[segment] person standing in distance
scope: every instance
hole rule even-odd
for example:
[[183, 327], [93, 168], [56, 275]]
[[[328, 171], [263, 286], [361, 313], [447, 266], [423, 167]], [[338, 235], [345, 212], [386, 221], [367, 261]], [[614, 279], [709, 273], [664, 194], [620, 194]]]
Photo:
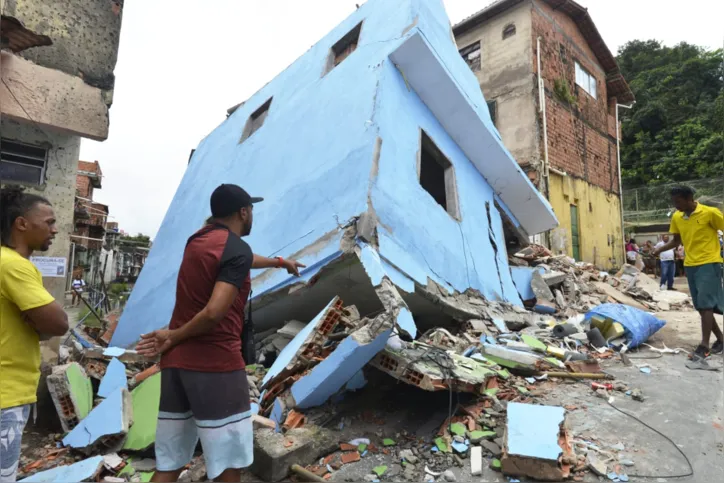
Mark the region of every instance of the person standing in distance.
[[0, 190], [0, 426], [0, 483], [15, 482], [21, 449], [22, 434], [32, 407], [36, 402], [36, 396], [40, 373], [40, 338], [64, 335], [68, 329], [68, 318], [62, 307], [43, 286], [41, 274], [29, 259], [34, 251], [47, 251], [58, 231], [55, 225], [56, 221], [53, 209], [47, 199], [36, 195], [24, 193], [22, 188], [15, 186], [6, 186]]
[[[671, 189], [671, 200], [677, 211], [673, 215], [669, 230], [674, 239], [653, 251], [656, 255], [678, 247], [682, 243], [686, 254], [684, 266], [694, 306], [701, 316], [702, 341], [690, 357], [693, 360], [705, 359], [712, 353], [721, 353], [724, 345], [724, 337], [714, 318], [714, 313], [722, 314], [724, 310], [724, 288], [722, 274], [722, 256], [720, 250], [718, 231], [724, 229], [724, 217], [719, 209], [707, 206], [694, 200], [694, 190], [687, 186], [679, 186]], [[717, 340], [710, 350], [709, 344], [712, 331]]]
[[[675, 249], [672, 249], [660, 252], [659, 256], [661, 264], [661, 275], [660, 286], [661, 290], [673, 290], [676, 267], [675, 262]], [[656, 250], [666, 245], [669, 241], [669, 234], [664, 234], [661, 241], [658, 242], [655, 247]]]
[[155, 447], [157, 469], [151, 480], [157, 482], [177, 481], [184, 468], [191, 460], [197, 443], [200, 438], [209, 478], [217, 481], [240, 482], [241, 469], [253, 463], [253, 432], [247, 379], [241, 349], [245, 305], [251, 289], [250, 269], [279, 267], [296, 276], [304, 265], [296, 261], [255, 255], [242, 237], [250, 234], [253, 220], [253, 204], [264, 200], [252, 197], [238, 185], [222, 184], [212, 193], [210, 203], [213, 218], [187, 241], [177, 280], [176, 301], [169, 328], [142, 335], [136, 348], [143, 356], [154, 357], [161, 353], [161, 393]]

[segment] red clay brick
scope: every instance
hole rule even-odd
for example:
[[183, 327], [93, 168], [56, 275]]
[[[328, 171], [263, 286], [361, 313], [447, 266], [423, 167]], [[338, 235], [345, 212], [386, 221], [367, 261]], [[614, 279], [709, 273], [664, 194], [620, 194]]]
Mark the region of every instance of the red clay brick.
[[354, 452], [344, 453], [341, 458], [341, 460], [343, 464], [347, 464], [355, 462], [360, 461], [361, 458], [359, 452], [355, 451]]

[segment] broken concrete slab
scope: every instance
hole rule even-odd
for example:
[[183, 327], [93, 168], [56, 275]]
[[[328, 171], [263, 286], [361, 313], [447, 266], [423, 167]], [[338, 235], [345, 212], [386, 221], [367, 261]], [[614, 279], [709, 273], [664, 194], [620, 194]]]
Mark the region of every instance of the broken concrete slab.
[[557, 481], [567, 478], [570, 473], [570, 465], [562, 463], [562, 455], [571, 453], [570, 445], [565, 428], [565, 409], [560, 407], [536, 405], [510, 402], [507, 407], [507, 424], [503, 454], [501, 461], [503, 474], [517, 476], [523, 476], [545, 481]]
[[263, 480], [274, 482], [282, 480], [288, 476], [292, 464], [297, 464], [303, 467], [335, 451], [338, 446], [337, 438], [327, 430], [313, 425], [308, 425], [304, 427], [293, 429], [284, 434], [264, 429], [257, 431], [254, 438], [254, 462], [250, 469], [254, 474]]
[[548, 302], [554, 302], [555, 300], [554, 295], [550, 289], [548, 284], [539, 271], [533, 271], [531, 278], [531, 288], [537, 300], [537, 303]]
[[324, 334], [329, 333], [335, 328], [341, 315], [342, 305], [342, 301], [336, 296], [317, 316], [304, 327], [281, 352], [271, 367], [267, 372], [262, 382], [260, 389], [263, 390], [280, 375], [283, 377], [283, 373], [290, 373], [294, 372], [294, 364], [298, 362], [299, 356], [307, 351], [308, 346], [312, 345], [320, 332]]
[[134, 420], [127, 434], [123, 449], [140, 451], [146, 449], [154, 443], [159, 410], [161, 378], [161, 374], [157, 373], [144, 381], [135, 388], [131, 393]]
[[[412, 344], [404, 343], [399, 350], [393, 350], [388, 346], [371, 361], [371, 365], [401, 381], [428, 391], [449, 390], [448, 384], [452, 383], [453, 389], [457, 391], [479, 393], [489, 379], [499, 374], [500, 367], [493, 363], [459, 355], [452, 352], [439, 349], [429, 345], [414, 341]], [[440, 364], [446, 364], [453, 376], [451, 380], [447, 372], [443, 374]]]
[[69, 364], [54, 367], [52, 373], [47, 378], [47, 385], [61, 422], [61, 426], [65, 432], [69, 432], [84, 418], [90, 413], [93, 402], [93, 391], [90, 379], [80, 365], [74, 362]]
[[63, 445], [78, 449], [84, 449], [98, 443], [108, 450], [113, 451], [120, 450], [133, 420], [133, 413], [131, 397], [128, 391], [124, 387], [119, 387], [90, 412], [62, 441]]
[[37, 473], [27, 478], [20, 480], [20, 482], [31, 483], [61, 483], [70, 482], [97, 481], [97, 478], [103, 466], [103, 456], [96, 456], [78, 462], [71, 465], [55, 467], [49, 470]]
[[296, 403], [296, 407], [303, 409], [321, 405], [337, 392], [376, 355], [383, 349], [392, 331], [391, 327], [376, 336], [370, 329], [369, 325], [358, 330], [343, 340], [329, 356], [312, 369], [310, 373], [304, 376], [292, 385], [291, 393]]
[[126, 366], [116, 358], [113, 358], [107, 367], [106, 372], [100, 384], [97, 395], [100, 397], [107, 397], [114, 392], [117, 388], [122, 387], [128, 390], [128, 385], [126, 375]]

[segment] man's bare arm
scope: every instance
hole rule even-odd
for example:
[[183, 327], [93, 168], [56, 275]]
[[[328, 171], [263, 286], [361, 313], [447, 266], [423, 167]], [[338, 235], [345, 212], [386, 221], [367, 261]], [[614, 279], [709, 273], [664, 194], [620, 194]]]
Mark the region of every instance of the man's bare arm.
[[662, 246], [654, 250], [653, 254], [658, 255], [663, 252], [666, 251], [677, 248], [681, 243], [681, 239], [680, 234], [672, 234], [672, 240], [671, 240]]
[[24, 320], [39, 333], [45, 335], [58, 336], [63, 335], [67, 332], [69, 327], [67, 314], [56, 300], [46, 305], [22, 312]]
[[147, 357], [153, 357], [166, 351], [185, 340], [204, 334], [212, 330], [216, 325], [229, 311], [239, 292], [239, 288], [232, 284], [226, 282], [218, 281], [215, 285], [210, 299], [206, 306], [189, 321], [178, 329], [162, 329], [141, 336], [141, 341], [137, 344], [136, 349], [139, 353]]
[[254, 254], [251, 269], [278, 268], [285, 268], [289, 274], [299, 276], [299, 268], [303, 268], [307, 266], [295, 260], [287, 259], [271, 258], [265, 257], [260, 255]]

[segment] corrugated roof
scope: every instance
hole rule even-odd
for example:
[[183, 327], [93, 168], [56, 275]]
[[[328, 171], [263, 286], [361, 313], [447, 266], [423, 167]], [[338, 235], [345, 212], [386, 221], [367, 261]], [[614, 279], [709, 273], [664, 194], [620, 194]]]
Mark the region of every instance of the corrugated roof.
[[52, 40], [47, 35], [39, 35], [24, 27], [22, 23], [17, 19], [10, 16], [0, 15], [0, 46], [4, 49], [6, 48], [15, 53], [34, 47], [52, 45]]
[[[561, 11], [573, 19], [601, 65], [606, 75], [607, 88], [609, 96], [616, 96], [618, 102], [628, 103], [634, 101], [634, 95], [620, 71], [615, 58], [605, 43], [586, 8], [582, 6], [573, 0], [539, 0], [544, 2], [552, 8]], [[456, 36], [461, 34], [514, 6], [522, 2], [524, 0], [497, 0], [481, 10], [461, 21], [453, 27], [453, 31]]]

